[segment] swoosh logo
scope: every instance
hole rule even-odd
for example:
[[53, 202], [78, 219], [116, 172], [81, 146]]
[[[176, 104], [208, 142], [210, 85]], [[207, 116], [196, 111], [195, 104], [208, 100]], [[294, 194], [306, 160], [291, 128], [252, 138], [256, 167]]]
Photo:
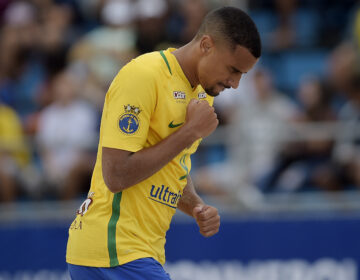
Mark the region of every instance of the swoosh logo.
[[173, 121], [171, 121], [168, 126], [170, 128], [175, 128], [182, 125], [183, 123], [184, 122], [177, 124], [173, 124]]

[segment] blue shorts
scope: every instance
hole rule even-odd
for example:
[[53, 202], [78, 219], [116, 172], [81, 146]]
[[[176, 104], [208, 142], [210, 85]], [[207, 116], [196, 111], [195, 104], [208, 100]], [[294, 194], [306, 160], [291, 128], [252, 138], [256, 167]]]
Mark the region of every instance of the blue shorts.
[[152, 258], [143, 258], [115, 267], [105, 268], [91, 267], [68, 264], [68, 269], [72, 280], [138, 280], [171, 280], [169, 274], [166, 273], [161, 264]]

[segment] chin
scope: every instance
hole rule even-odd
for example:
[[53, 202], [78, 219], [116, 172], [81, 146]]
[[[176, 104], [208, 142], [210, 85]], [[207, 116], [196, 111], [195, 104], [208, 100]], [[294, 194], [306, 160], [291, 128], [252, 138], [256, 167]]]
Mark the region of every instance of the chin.
[[217, 92], [212, 89], [205, 89], [205, 92], [209, 95], [213, 97], [215, 97], [219, 95], [220, 93], [221, 92]]

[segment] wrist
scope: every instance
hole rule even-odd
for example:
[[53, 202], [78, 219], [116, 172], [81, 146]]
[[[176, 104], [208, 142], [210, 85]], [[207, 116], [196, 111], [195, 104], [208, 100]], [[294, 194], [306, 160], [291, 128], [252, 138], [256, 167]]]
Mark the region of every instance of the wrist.
[[182, 134], [187, 141], [188, 143], [186, 144], [190, 145], [192, 144], [201, 137], [197, 135], [197, 132], [192, 128], [190, 124], [186, 122], [178, 131], [178, 132]]

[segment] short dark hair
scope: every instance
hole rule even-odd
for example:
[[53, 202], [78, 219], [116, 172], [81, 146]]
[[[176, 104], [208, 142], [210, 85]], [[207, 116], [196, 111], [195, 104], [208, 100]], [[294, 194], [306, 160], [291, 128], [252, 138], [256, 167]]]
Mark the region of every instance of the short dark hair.
[[259, 33], [255, 24], [251, 18], [242, 10], [234, 7], [224, 7], [211, 11], [204, 19], [195, 38], [198, 39], [204, 35], [210, 35], [215, 39], [223, 38], [231, 44], [231, 47], [235, 49], [236, 45], [240, 45], [248, 49], [255, 58], [259, 58], [261, 55], [261, 42]]

